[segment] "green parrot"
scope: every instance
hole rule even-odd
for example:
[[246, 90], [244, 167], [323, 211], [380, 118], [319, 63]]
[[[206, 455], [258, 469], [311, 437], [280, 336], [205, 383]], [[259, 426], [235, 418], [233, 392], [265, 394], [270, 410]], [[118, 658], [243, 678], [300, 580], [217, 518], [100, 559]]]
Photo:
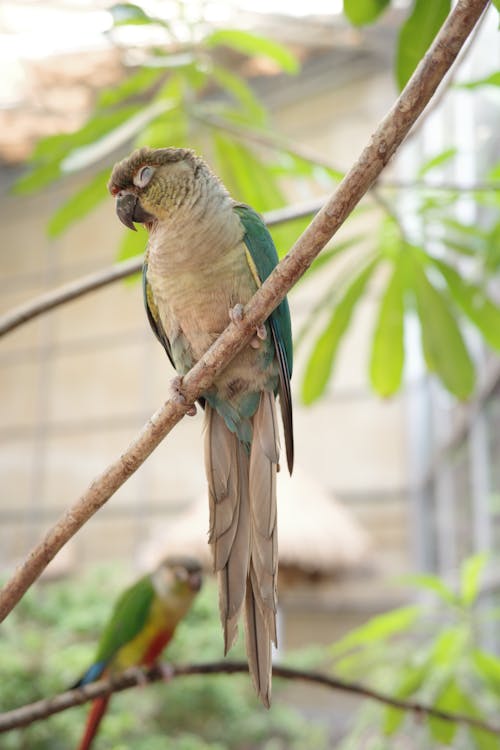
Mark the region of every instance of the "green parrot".
[[[271, 642], [276, 644], [277, 568], [276, 474], [279, 460], [279, 444], [275, 397], [279, 394], [289, 472], [293, 464], [293, 434], [290, 380], [292, 369], [292, 339], [288, 302], [282, 301], [252, 339], [199, 399], [205, 413], [205, 467], [209, 490], [210, 521], [209, 538], [219, 582], [219, 605], [224, 634], [225, 654], [235, 641], [240, 613], [244, 610], [246, 645], [250, 672], [257, 692], [265, 706], [271, 705]], [[135, 229], [134, 222], [143, 224], [150, 234], [143, 270], [144, 299], [149, 322], [178, 373], [175, 386], [182, 401], [182, 377], [201, 358], [231, 320], [240, 320], [244, 306], [277, 264], [278, 258], [271, 236], [259, 215], [248, 206], [235, 202], [204, 161], [191, 150], [179, 148], [150, 149], [145, 146], [114, 166], [108, 187], [115, 199], [117, 216], [128, 228]]]
[[[177, 626], [189, 609], [202, 583], [201, 567], [195, 559], [180, 557], [171, 557], [165, 559], [152, 573], [143, 577], [123, 592], [117, 601], [111, 616], [102, 634], [94, 662], [73, 688], [79, 687], [132, 666], [152, 666], [172, 637]], [[89, 750], [105, 713], [111, 696], [106, 695], [93, 700], [82, 739], [77, 750]]]

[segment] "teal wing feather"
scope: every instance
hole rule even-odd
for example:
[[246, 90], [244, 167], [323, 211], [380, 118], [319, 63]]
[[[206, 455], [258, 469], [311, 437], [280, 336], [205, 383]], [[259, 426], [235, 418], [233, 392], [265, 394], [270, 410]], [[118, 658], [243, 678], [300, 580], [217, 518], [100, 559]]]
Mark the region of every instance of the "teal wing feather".
[[[290, 382], [293, 366], [293, 353], [290, 311], [286, 297], [271, 314], [268, 321], [271, 329], [280, 375], [279, 390], [280, 402], [285, 438], [288, 468], [291, 474], [293, 466], [293, 421]], [[251, 207], [241, 204], [236, 204], [234, 209], [239, 216], [245, 230], [244, 241], [254, 263], [261, 283], [269, 276], [278, 263], [278, 255], [271, 236], [261, 217]]]

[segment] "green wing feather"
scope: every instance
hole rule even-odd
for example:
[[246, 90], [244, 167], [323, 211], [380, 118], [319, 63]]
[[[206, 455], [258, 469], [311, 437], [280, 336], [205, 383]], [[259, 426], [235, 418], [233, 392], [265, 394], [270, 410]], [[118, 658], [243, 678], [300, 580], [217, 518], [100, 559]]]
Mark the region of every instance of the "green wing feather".
[[[288, 467], [291, 473], [293, 466], [293, 422], [290, 383], [293, 366], [293, 351], [290, 312], [286, 297], [270, 315], [269, 320], [279, 367], [280, 378], [279, 391], [281, 411], [284, 429]], [[261, 282], [269, 276], [278, 263], [278, 255], [271, 236], [261, 217], [250, 207], [242, 204], [238, 204], [233, 208], [239, 216], [245, 230], [243, 239], [252, 259]]]
[[142, 274], [142, 283], [144, 303], [149, 323], [155, 335], [164, 348], [173, 366], [175, 367], [172, 355], [171, 346], [167, 336], [162, 326], [156, 303], [155, 303], [152, 291], [147, 279], [147, 272], [148, 266], [146, 260], [143, 265]]
[[116, 603], [112, 614], [101, 636], [96, 656], [96, 662], [109, 663], [121, 648], [132, 641], [142, 630], [148, 618], [155, 594], [151, 579], [148, 574], [125, 590]]

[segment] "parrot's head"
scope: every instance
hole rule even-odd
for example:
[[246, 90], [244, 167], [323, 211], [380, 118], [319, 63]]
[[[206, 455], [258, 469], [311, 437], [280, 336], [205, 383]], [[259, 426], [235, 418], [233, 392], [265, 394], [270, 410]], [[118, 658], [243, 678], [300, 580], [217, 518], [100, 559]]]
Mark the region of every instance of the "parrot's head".
[[181, 556], [171, 556], [163, 559], [153, 574], [153, 585], [160, 599], [168, 603], [170, 608], [177, 610], [187, 610], [202, 585], [202, 568], [197, 559]]
[[199, 173], [208, 169], [203, 160], [195, 155], [192, 150], [180, 148], [169, 148], [153, 149], [145, 147], [134, 151], [131, 155], [114, 166], [108, 185], [109, 192], [116, 198], [116, 212], [121, 222], [130, 229], [135, 230], [134, 222], [144, 224], [149, 231], [157, 222], [167, 218], [173, 212], [190, 196], [196, 193], [195, 187]]

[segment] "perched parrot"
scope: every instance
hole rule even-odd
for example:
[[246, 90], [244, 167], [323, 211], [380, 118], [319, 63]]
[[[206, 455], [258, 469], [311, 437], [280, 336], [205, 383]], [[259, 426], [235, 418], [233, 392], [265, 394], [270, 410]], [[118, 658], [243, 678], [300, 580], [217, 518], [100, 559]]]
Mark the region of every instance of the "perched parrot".
[[[122, 593], [102, 634], [94, 662], [73, 688], [80, 687], [103, 677], [123, 670], [132, 666], [152, 666], [171, 639], [177, 626], [189, 609], [202, 583], [201, 567], [195, 559], [180, 557], [171, 557], [164, 560], [153, 573], [144, 576]], [[93, 700], [79, 750], [88, 750], [91, 746], [110, 699], [110, 694]]]
[[[277, 643], [276, 626], [277, 594], [277, 568], [276, 473], [280, 454], [275, 399], [279, 393], [289, 471], [293, 464], [293, 435], [290, 381], [292, 370], [291, 322], [287, 300], [282, 301], [252, 339], [199, 399], [205, 411], [205, 466], [209, 490], [210, 521], [209, 538], [219, 582], [219, 602], [226, 654], [236, 638], [239, 615], [244, 608], [246, 644], [250, 672], [257, 692], [265, 706], [269, 706], [271, 694], [271, 642]], [[231, 320], [241, 320], [243, 308], [279, 261], [271, 236], [259, 215], [248, 206], [235, 202], [205, 162], [191, 150], [180, 148], [149, 149], [145, 146], [114, 166], [108, 187], [115, 199], [118, 218], [132, 230], [138, 222], [148, 229], [149, 238], [143, 270], [144, 297], [149, 322], [180, 377], [176, 379], [178, 395], [182, 400], [182, 377], [201, 358]]]

